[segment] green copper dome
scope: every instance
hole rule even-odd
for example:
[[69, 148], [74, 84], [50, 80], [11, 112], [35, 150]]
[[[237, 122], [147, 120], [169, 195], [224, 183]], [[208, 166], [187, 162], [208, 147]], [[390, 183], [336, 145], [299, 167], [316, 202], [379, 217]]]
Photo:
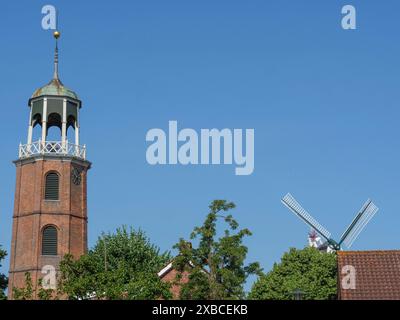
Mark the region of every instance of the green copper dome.
[[48, 84], [36, 90], [31, 97], [31, 99], [41, 96], [51, 95], [52, 96], [62, 96], [69, 97], [73, 99], [79, 100], [77, 94], [73, 91], [65, 87], [62, 83], [58, 78], [56, 78], [51, 80]]
[[60, 80], [58, 79], [53, 79], [46, 85], [45, 86], [38, 89], [34, 92], [31, 98], [31, 99], [36, 98], [42, 96], [59, 96], [68, 97], [74, 99], [79, 100], [78, 95], [73, 91], [64, 86]]

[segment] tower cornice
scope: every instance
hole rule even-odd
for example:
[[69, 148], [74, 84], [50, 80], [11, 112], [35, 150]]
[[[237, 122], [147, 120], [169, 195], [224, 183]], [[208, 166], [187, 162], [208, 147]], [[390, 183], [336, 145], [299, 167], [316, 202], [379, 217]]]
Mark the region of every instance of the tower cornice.
[[90, 169], [92, 165], [90, 161], [78, 158], [73, 156], [63, 155], [35, 155], [26, 158], [14, 160], [13, 163], [17, 166], [19, 166], [40, 161], [52, 161], [67, 162], [71, 162], [78, 165], [82, 166], [88, 169]]
[[40, 94], [40, 95], [33, 97], [31, 97], [28, 101], [28, 107], [31, 107], [31, 105], [33, 102], [41, 100], [46, 98], [53, 99], [58, 99], [63, 100], [61, 99], [66, 99], [69, 101], [76, 103], [79, 107], [80, 110], [82, 107], [82, 101], [79, 99], [74, 98], [68, 95], [63, 95], [45, 94]]

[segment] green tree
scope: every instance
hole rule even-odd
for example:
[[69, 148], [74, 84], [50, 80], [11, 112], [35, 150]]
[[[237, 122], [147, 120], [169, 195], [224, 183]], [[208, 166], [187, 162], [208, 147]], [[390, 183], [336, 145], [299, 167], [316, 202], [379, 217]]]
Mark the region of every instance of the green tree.
[[[3, 274], [0, 273], [0, 300], [2, 300], [6, 299], [5, 292], [4, 292], [7, 287], [8, 281], [7, 277]], [[1, 245], [0, 247], [0, 269], [2, 265], [1, 262], [7, 255], [7, 253], [6, 251], [1, 249]]]
[[337, 292], [337, 277], [336, 254], [332, 253], [323, 253], [312, 247], [308, 247], [301, 250], [293, 248], [284, 254], [279, 264], [274, 264], [272, 270], [258, 279], [253, 286], [249, 298], [264, 300], [268, 299], [281, 300], [292, 300], [294, 297], [294, 291], [299, 290], [303, 291], [303, 299], [312, 299], [316, 300], [335, 299]]
[[86, 299], [91, 296], [97, 299], [156, 299], [160, 297], [170, 298], [169, 284], [161, 282], [157, 274], [171, 258], [168, 252], [161, 254], [159, 248], [152, 244], [142, 231], [128, 230], [124, 227], [117, 230], [115, 234], [103, 234], [98, 240], [94, 248], [77, 260], [73, 259], [71, 255], [66, 255], [60, 265], [61, 276], [58, 288], [72, 299]]
[[[24, 287], [19, 288], [15, 287], [13, 289], [13, 300], [31, 300], [35, 299], [44, 300], [52, 300], [59, 299], [59, 295], [62, 294], [56, 290], [50, 289], [45, 289], [43, 286], [41, 277], [38, 281], [37, 290], [33, 287], [33, 283], [32, 278], [30, 272], [25, 272], [25, 283]], [[37, 296], [35, 295], [37, 291]]]
[[25, 287], [22, 288], [18, 288], [14, 287], [13, 290], [13, 299], [16, 300], [32, 300], [34, 296], [33, 284], [32, 281], [31, 275], [28, 271], [25, 274]]
[[[188, 282], [181, 286], [180, 299], [207, 299], [211, 300], [230, 299], [241, 299], [245, 297], [243, 286], [246, 280], [249, 275], [262, 272], [261, 271], [258, 263], [251, 263], [246, 266], [244, 262], [247, 256], [248, 248], [242, 244], [244, 237], [252, 235], [248, 229], [237, 230], [239, 226], [237, 222], [233, 219], [232, 215], [224, 215], [223, 213], [235, 207], [234, 203], [228, 202], [224, 200], [214, 200], [209, 207], [210, 211], [201, 227], [195, 227], [191, 235], [191, 239], [199, 239], [199, 244], [197, 248], [193, 248], [188, 241], [182, 239], [174, 246], [179, 250], [179, 254], [174, 261], [174, 267], [182, 273], [186, 271], [189, 273]], [[217, 222], [224, 222], [228, 226], [220, 236], [217, 231]], [[179, 274], [177, 280], [179, 282]]]

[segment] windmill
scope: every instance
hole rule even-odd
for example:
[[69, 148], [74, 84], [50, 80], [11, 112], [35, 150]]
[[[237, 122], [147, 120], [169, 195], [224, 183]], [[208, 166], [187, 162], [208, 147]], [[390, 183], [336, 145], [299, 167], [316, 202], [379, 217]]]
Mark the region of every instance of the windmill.
[[341, 250], [343, 242], [347, 248], [350, 248], [359, 235], [378, 210], [378, 208], [371, 200], [367, 200], [341, 237], [339, 241], [335, 241], [331, 236], [331, 233], [313, 218], [293, 197], [289, 192], [288, 194], [283, 197], [281, 201], [287, 207], [297, 216], [301, 219], [313, 229], [322, 237], [326, 240], [325, 245], [336, 251]]

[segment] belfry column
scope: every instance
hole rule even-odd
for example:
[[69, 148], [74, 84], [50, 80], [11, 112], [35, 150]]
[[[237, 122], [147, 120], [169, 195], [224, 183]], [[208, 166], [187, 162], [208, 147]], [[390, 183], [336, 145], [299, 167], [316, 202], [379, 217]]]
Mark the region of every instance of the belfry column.
[[47, 98], [44, 98], [43, 105], [43, 110], [42, 127], [42, 143], [44, 143], [46, 142], [47, 132]]
[[65, 99], [63, 99], [63, 107], [62, 124], [62, 146], [65, 151], [66, 148], [66, 144], [67, 126], [67, 100]]
[[27, 143], [29, 146], [32, 142], [33, 127], [32, 120], [32, 104], [31, 102], [30, 109], [29, 121], [28, 134]]
[[79, 146], [80, 141], [79, 140], [79, 134], [80, 136], [79, 131], [79, 108], [77, 111], [77, 119], [75, 121], [75, 145]]

